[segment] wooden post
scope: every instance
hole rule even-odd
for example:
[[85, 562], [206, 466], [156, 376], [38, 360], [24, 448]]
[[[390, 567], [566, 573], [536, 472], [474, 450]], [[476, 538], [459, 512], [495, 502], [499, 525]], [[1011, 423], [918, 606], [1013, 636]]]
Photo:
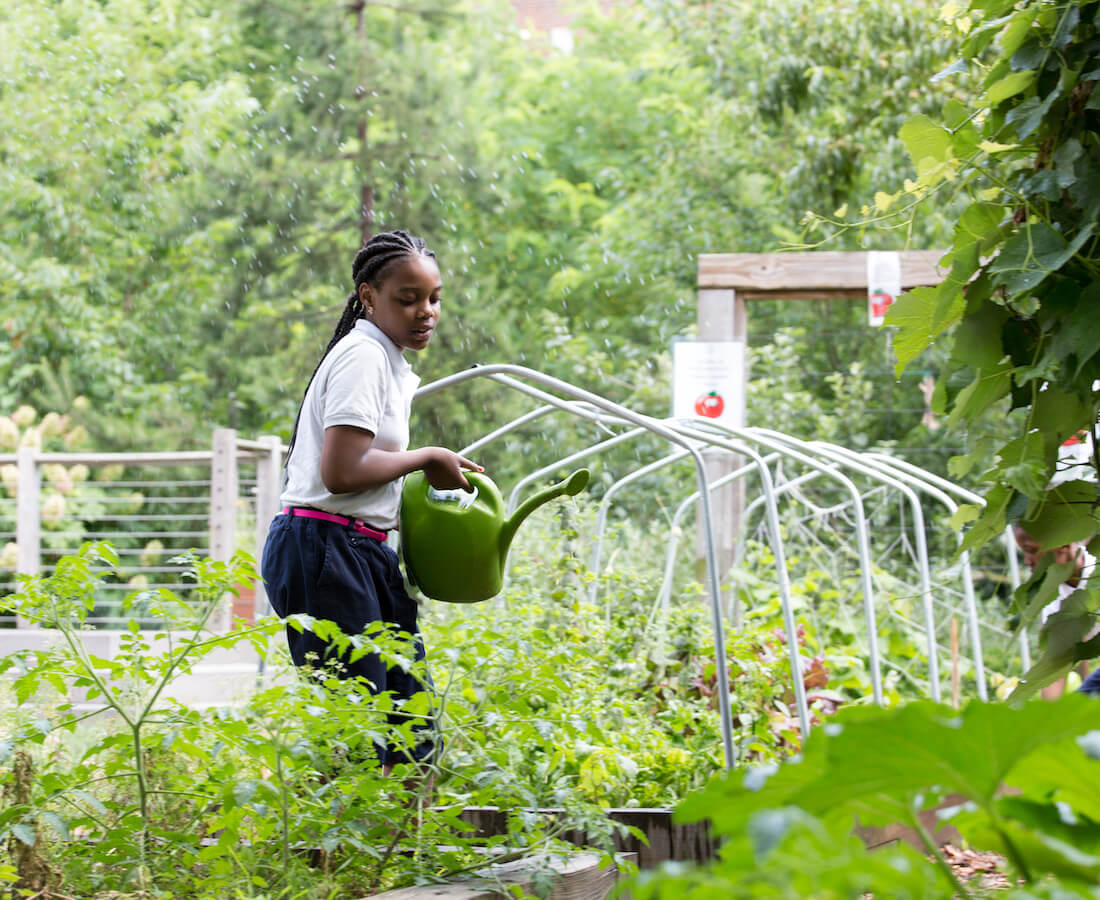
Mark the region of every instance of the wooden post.
[[[750, 300], [799, 300], [849, 298], [867, 301], [867, 252], [812, 251], [807, 252], [700, 254], [698, 261], [698, 337], [700, 341], [747, 340], [747, 306]], [[724, 576], [732, 563], [732, 553], [738, 535], [744, 495], [743, 483], [739, 481], [726, 492], [724, 488], [714, 496], [714, 526], [719, 558], [719, 570]], [[944, 250], [899, 251], [902, 289], [939, 284], [945, 273], [936, 266]], [[708, 478], [718, 477], [743, 463], [728, 454], [708, 464]], [[738, 624], [738, 611], [734, 609], [734, 624]], [[747, 389], [748, 367], [746, 363], [745, 385]], [[700, 558], [703, 552], [701, 542], [698, 546]]]
[[213, 431], [211, 472], [209, 527], [209, 540], [210, 558], [228, 562], [235, 549], [236, 507], [239, 491], [235, 441], [236, 434], [234, 429], [218, 428]]
[[[235, 549], [236, 508], [239, 495], [239, 486], [236, 449], [236, 433], [234, 429], [218, 428], [213, 431], [212, 448], [209, 522], [209, 554], [211, 559], [229, 562]], [[214, 631], [227, 631], [230, 625], [231, 595], [226, 595], [221, 606], [210, 618], [209, 627]]]
[[[746, 301], [733, 290], [724, 289], [701, 289], [698, 295], [697, 328], [699, 341], [708, 342], [746, 341]], [[711, 493], [711, 504], [719, 577], [723, 577], [732, 566], [744, 502], [744, 480], [738, 480]], [[704, 452], [708, 482], [712, 482], [742, 466], [743, 458], [718, 449], [711, 449]], [[737, 406], [741, 412], [741, 420], [733, 423], [734, 427], [742, 427], [744, 423], [745, 396], [748, 374], [748, 365], [746, 360]], [[697, 515], [697, 559], [702, 560], [705, 554], [705, 535], [700, 511]], [[735, 609], [734, 624], [739, 624], [739, 614]]]
[[[21, 574], [38, 575], [41, 569], [41, 511], [40, 507], [41, 477], [37, 461], [37, 450], [32, 447], [20, 447], [17, 452], [17, 513], [16, 530], [17, 560], [16, 571]], [[16, 617], [16, 628], [30, 627], [26, 620]]]
[[[257, 492], [255, 504], [256, 520], [256, 544], [258, 557], [262, 556], [262, 551], [271, 522], [278, 513], [281, 490], [282, 454], [282, 446], [279, 437], [269, 435], [260, 437], [258, 442], [266, 446], [267, 452], [259, 457], [256, 464]], [[258, 616], [266, 615], [270, 610], [269, 604], [262, 580], [255, 582], [255, 611]]]

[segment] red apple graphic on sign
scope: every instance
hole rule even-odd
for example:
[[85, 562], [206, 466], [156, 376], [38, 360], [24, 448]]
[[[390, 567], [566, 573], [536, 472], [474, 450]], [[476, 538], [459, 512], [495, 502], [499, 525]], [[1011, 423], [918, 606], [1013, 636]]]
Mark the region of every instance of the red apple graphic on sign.
[[720, 417], [724, 409], [724, 399], [715, 391], [711, 391], [706, 394], [700, 396], [695, 402], [694, 408], [697, 415], [712, 418], [716, 418]]

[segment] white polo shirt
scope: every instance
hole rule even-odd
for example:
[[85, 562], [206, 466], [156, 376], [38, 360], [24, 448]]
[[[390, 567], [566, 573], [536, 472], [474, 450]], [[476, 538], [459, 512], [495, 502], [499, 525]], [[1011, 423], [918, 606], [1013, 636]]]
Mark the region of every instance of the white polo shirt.
[[[1040, 611], [1040, 623], [1045, 625], [1050, 616], [1059, 611], [1064, 600], [1078, 590], [1087, 588], [1087, 582], [1094, 573], [1098, 560], [1082, 548], [1082, 568], [1077, 585], [1073, 586], [1065, 583], [1058, 585], [1058, 598], [1047, 605]], [[1090, 638], [1094, 635], [1090, 634]]]
[[372, 447], [395, 452], [409, 448], [409, 418], [412, 398], [420, 381], [398, 347], [373, 323], [359, 318], [351, 332], [339, 341], [323, 360], [304, 398], [296, 441], [288, 464], [287, 483], [280, 499], [284, 506], [308, 506], [359, 519], [384, 531], [397, 526], [403, 478], [364, 492], [335, 494], [328, 491], [321, 478], [320, 466], [324, 429], [347, 424], [373, 433]]

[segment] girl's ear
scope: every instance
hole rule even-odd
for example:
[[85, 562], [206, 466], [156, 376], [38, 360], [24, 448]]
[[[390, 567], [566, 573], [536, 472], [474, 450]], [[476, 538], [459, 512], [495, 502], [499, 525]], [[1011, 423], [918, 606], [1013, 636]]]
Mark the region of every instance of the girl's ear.
[[368, 314], [373, 314], [374, 302], [374, 292], [372, 286], [365, 282], [359, 285], [358, 290], [360, 302]]

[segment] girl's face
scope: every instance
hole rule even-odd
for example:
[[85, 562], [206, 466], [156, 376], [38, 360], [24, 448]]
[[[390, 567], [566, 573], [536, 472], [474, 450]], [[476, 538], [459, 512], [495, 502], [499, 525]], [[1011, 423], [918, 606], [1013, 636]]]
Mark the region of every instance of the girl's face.
[[1023, 554], [1025, 565], [1033, 569], [1043, 557], [1050, 554], [1052, 564], [1063, 564], [1071, 562], [1077, 562], [1080, 569], [1080, 555], [1081, 545], [1077, 543], [1068, 544], [1043, 551], [1038, 541], [1027, 532], [1017, 527], [1014, 531], [1017, 544]]
[[428, 345], [440, 314], [441, 296], [441, 282], [438, 266], [431, 257], [414, 255], [403, 258], [392, 265], [379, 289], [364, 283], [359, 286], [359, 296], [370, 320], [399, 348], [420, 351]]

